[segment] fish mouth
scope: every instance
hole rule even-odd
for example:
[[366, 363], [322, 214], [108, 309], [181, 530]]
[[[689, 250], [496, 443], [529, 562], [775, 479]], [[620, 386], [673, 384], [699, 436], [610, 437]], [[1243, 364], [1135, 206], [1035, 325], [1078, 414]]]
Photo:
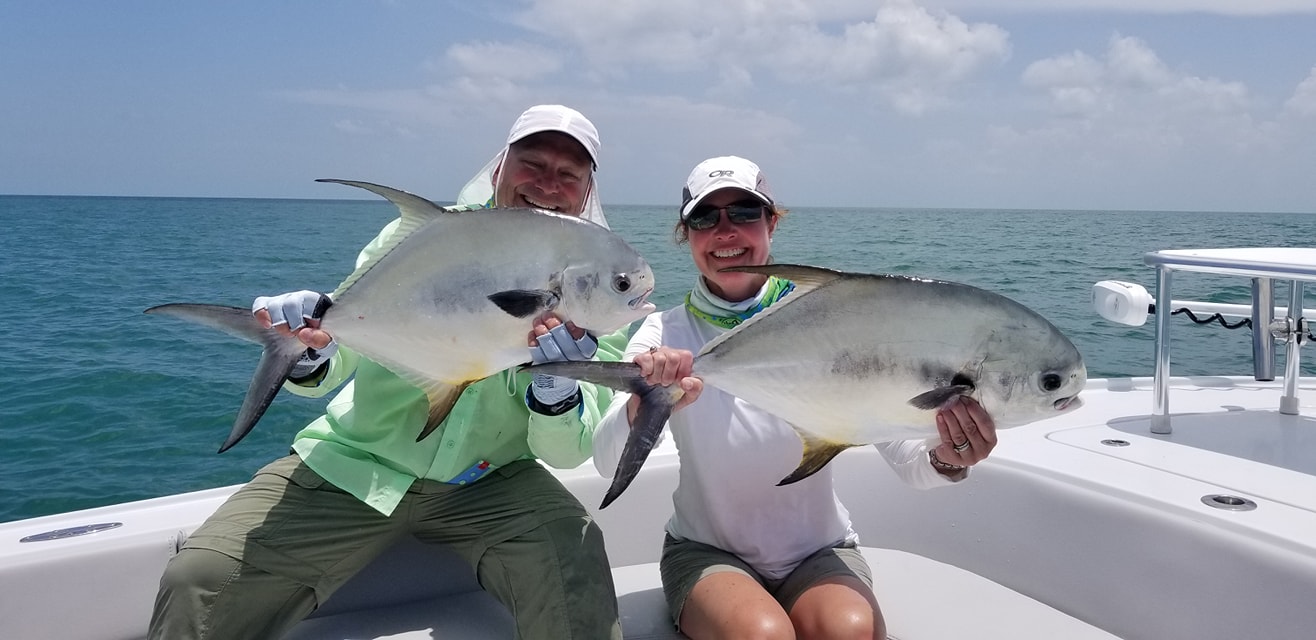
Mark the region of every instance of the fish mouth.
[[1056, 400], [1053, 405], [1057, 411], [1065, 411], [1069, 409], [1076, 409], [1082, 405], [1082, 400], [1076, 395]]
[[[636, 310], [642, 309], [647, 303], [647, 299], [654, 290], [655, 288], [651, 287], [639, 296], [630, 300], [628, 304], [631, 309]], [[648, 305], [651, 307], [654, 305]]]

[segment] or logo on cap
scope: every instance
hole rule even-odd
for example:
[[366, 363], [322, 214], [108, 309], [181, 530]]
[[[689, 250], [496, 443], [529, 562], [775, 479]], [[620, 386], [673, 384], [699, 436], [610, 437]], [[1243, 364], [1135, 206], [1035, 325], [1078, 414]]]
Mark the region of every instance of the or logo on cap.
[[721, 177], [734, 176], [734, 170], [716, 170], [709, 173], [708, 177], [712, 178]]

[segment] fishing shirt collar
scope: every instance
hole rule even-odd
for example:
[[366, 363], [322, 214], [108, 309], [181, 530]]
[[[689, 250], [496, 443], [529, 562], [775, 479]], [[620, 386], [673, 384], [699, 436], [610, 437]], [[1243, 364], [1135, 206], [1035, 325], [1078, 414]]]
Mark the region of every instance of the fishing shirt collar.
[[691, 313], [707, 323], [726, 329], [732, 329], [751, 317], [779, 300], [794, 289], [795, 285], [790, 281], [771, 275], [756, 295], [743, 301], [733, 303], [720, 298], [709, 290], [702, 275], [697, 278], [695, 287], [685, 296], [685, 307]]

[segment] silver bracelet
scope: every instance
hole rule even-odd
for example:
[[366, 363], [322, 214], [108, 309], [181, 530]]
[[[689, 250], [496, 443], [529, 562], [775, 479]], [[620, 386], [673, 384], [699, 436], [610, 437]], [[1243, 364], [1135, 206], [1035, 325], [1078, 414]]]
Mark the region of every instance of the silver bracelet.
[[935, 469], [953, 472], [958, 472], [967, 468], [966, 466], [956, 465], [944, 462], [935, 455], [935, 450], [929, 450], [928, 453], [929, 460], [931, 464]]

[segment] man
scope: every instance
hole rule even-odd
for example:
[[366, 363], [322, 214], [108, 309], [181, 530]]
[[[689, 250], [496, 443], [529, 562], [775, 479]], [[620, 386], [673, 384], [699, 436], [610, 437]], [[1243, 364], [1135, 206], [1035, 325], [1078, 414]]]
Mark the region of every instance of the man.
[[[402, 535], [449, 546], [470, 562], [483, 586], [511, 610], [521, 638], [621, 638], [615, 594], [601, 532], [582, 506], [535, 458], [560, 469], [578, 466], [591, 455], [590, 435], [612, 393], [564, 378], [504, 371], [470, 385], [433, 434], [414, 442], [429, 413], [425, 395], [378, 364], [338, 346], [313, 316], [322, 295], [304, 291], [256, 299], [252, 310], [260, 321], [296, 334], [310, 348], [285, 386], [299, 395], [322, 396], [355, 374], [319, 417], [294, 437], [293, 454], [265, 466], [194, 533], [165, 570], [151, 622], [150, 638], [279, 638]], [[532, 206], [583, 217], [605, 225], [593, 180], [599, 146], [597, 130], [581, 113], [560, 105], [539, 105], [524, 112], [512, 126], [506, 147], [462, 192], [458, 205]], [[550, 316], [538, 319], [527, 338], [534, 361], [592, 358], [600, 345], [582, 330]], [[359, 265], [384, 247], [398, 223], [391, 223], [359, 255]], [[604, 345], [600, 355], [617, 360], [620, 346]]]

